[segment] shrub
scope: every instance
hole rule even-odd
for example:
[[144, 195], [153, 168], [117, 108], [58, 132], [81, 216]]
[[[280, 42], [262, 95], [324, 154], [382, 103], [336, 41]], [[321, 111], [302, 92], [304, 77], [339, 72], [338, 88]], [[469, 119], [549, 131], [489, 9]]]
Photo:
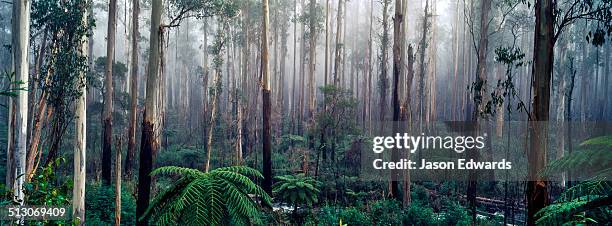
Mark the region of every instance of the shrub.
[[391, 226], [392, 225], [401, 225], [401, 211], [402, 207], [400, 202], [393, 200], [379, 200], [371, 203], [371, 208], [370, 215], [374, 225], [384, 226], [387, 225]]

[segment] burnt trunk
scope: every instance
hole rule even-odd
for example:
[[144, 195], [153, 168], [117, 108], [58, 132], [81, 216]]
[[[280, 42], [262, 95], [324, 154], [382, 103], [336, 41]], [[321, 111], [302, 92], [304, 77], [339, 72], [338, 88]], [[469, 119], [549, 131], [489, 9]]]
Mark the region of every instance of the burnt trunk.
[[[139, 155], [140, 161], [139, 165], [138, 186], [138, 195], [136, 212], [136, 216], [141, 217], [148, 207], [149, 203], [151, 180], [150, 172], [152, 171], [153, 161], [153, 154], [156, 153], [159, 147], [159, 143], [155, 136], [155, 126], [153, 122], [145, 120], [142, 126], [142, 135], [141, 146]], [[144, 219], [138, 220], [137, 225], [148, 225], [148, 218], [145, 217]]]

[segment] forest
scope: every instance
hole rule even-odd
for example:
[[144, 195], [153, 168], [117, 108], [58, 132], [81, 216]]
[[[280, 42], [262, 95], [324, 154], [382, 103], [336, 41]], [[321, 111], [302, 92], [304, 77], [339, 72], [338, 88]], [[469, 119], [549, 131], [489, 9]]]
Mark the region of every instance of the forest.
[[[0, 0], [0, 150], [0, 217], [0, 225], [465, 225], [608, 225], [612, 220], [612, 93], [609, 80], [612, 76], [612, 0], [122, 0]], [[401, 147], [400, 139], [410, 140], [422, 139], [426, 146]], [[60, 208], [67, 213], [53, 219], [54, 212], [40, 215], [41, 208]], [[436, 170], [407, 169], [408, 164], [427, 162]], [[482, 160], [495, 170], [472, 169]], [[459, 163], [471, 169], [441, 170]], [[12, 215], [15, 207], [22, 207], [22, 214]]]

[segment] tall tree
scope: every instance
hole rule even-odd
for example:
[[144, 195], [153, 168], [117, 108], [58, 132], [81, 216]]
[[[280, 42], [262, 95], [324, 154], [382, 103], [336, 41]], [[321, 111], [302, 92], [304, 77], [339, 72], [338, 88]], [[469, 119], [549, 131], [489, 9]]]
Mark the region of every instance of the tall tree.
[[220, 96], [222, 91], [222, 68], [221, 68], [223, 61], [223, 46], [225, 42], [225, 33], [224, 28], [226, 24], [223, 19], [219, 19], [219, 23], [215, 40], [211, 54], [212, 53], [214, 55], [213, 76], [213, 86], [211, 90], [211, 96], [212, 100], [211, 104], [211, 108], [207, 141], [207, 156], [205, 166], [205, 172], [209, 172], [210, 168], [210, 163], [213, 146], [213, 134], [218, 113]]
[[392, 0], [383, 0], [382, 16], [382, 22], [383, 32], [381, 36], [381, 41], [380, 72], [379, 82], [380, 88], [380, 116], [380, 132], [382, 132], [383, 127], [383, 123], [381, 123], [385, 121], [385, 116], [387, 105], [387, 98], [386, 100], [388, 86], [387, 67], [388, 52], [389, 32], [388, 19], [389, 15], [389, 5]]
[[308, 115], [310, 119], [312, 126], [314, 125], [314, 116], [316, 101], [315, 86], [315, 77], [316, 69], [315, 71], [316, 59], [316, 38], [317, 34], [316, 19], [316, 0], [310, 0], [309, 7], [310, 7], [309, 26], [309, 78], [308, 87], [309, 91], [309, 106]]
[[[393, 79], [392, 102], [393, 112], [392, 119], [394, 122], [394, 129], [398, 129], [396, 127], [400, 120], [400, 102], [399, 93], [400, 83], [399, 85], [401, 67], [403, 67], [402, 55], [401, 48], [401, 41], [403, 40], [402, 31], [402, 25], [404, 16], [402, 11], [403, 9], [402, 0], [395, 0], [395, 14], [393, 20]], [[399, 184], [396, 171], [391, 171], [391, 195], [396, 199], [400, 200]], [[392, 150], [392, 159], [394, 160], [399, 159], [398, 150]]]
[[146, 94], [143, 118], [141, 144], [139, 156], [138, 195], [136, 213], [138, 218], [137, 225], [144, 226], [148, 224], [148, 218], [142, 218], [149, 204], [151, 180], [150, 174], [152, 169], [153, 160], [153, 156], [159, 148], [159, 137], [156, 133], [158, 124], [157, 117], [159, 111], [157, 101], [159, 90], [159, 84], [160, 80], [159, 76], [160, 62], [161, 58], [160, 53], [162, 46], [160, 40], [163, 34], [163, 30], [161, 26], [161, 17], [163, 6], [163, 0], [152, 0], [151, 21], [149, 44], [149, 50], [148, 75], [146, 85]]
[[342, 68], [341, 69], [342, 64], [343, 48], [342, 38], [343, 34], [343, 17], [344, 11], [343, 13], [344, 5], [344, 0], [338, 0], [338, 9], [337, 22], [336, 41], [334, 69], [334, 85], [338, 86], [340, 81], [339, 81]]
[[[474, 102], [473, 107], [476, 109], [471, 109], [472, 113], [472, 119], [476, 134], [478, 129], [478, 124], [481, 114], [484, 110], [484, 100], [486, 91], [487, 71], [487, 64], [486, 60], [487, 56], [488, 44], [489, 13], [491, 8], [491, 0], [480, 0], [480, 21], [479, 40], [477, 46], [475, 46], [477, 54], [477, 70], [474, 85], [473, 83], [474, 93], [473, 100]], [[473, 222], [476, 222], [476, 200], [477, 182], [475, 178], [478, 176], [475, 171], [470, 171], [469, 174], [471, 179], [467, 185], [467, 198], [472, 214], [472, 218]], [[479, 152], [469, 152], [469, 157], [476, 160], [479, 156]]]
[[[73, 159], [74, 169], [73, 203], [72, 201], [73, 209], [73, 219], [77, 219], [75, 222], [79, 225], [85, 225], [85, 198], [86, 176], [86, 141], [87, 137], [86, 110], [87, 101], [86, 72], [81, 70], [80, 75], [80, 82], [76, 87], [80, 94], [76, 101], [76, 115], [75, 138]], [[83, 35], [79, 53], [83, 56], [88, 57], [89, 48], [88, 37]], [[88, 18], [90, 13], [88, 4], [92, 4], [86, 0], [83, 9], [83, 15], [82, 22], [86, 27], [88, 24]]]
[[262, 92], [263, 104], [262, 108], [263, 112], [263, 158], [262, 158], [264, 182], [262, 187], [270, 196], [272, 193], [272, 186], [273, 180], [271, 154], [271, 133], [270, 128], [271, 108], [270, 93], [271, 91], [270, 86], [269, 71], [268, 48], [269, 7], [268, 0], [263, 0], [262, 8], [263, 12], [261, 45], [262, 47], [261, 59], [262, 75]]
[[324, 78], [324, 84], [326, 85], [328, 84], [328, 80], [329, 56], [329, 38], [330, 28], [329, 19], [330, 1], [326, 0], [325, 21], [325, 53]]
[[138, 95], [138, 77], [139, 53], [138, 49], [139, 25], [139, 20], [138, 20], [140, 9], [139, 0], [132, 0], [132, 10], [131, 48], [132, 53], [131, 58], [130, 77], [131, 81], [130, 96], [130, 114], [128, 134], [128, 147], [125, 162], [125, 174], [127, 179], [131, 179], [132, 175], [136, 144], [136, 123], [137, 117]]
[[528, 169], [529, 180], [527, 186], [527, 224], [535, 224], [535, 214], [549, 203], [548, 192], [548, 183], [545, 178], [538, 174], [546, 164], [548, 131], [541, 121], [549, 121], [551, 83], [554, 59], [554, 45], [567, 26], [572, 24], [578, 20], [584, 20], [587, 24], [590, 20], [597, 24], [596, 28], [587, 35], [587, 40], [596, 46], [604, 43], [606, 35], [612, 31], [612, 16], [608, 13], [612, 7], [612, 3], [608, 1], [594, 1], [575, 0], [559, 4], [552, 0], [537, 0], [535, 4], [535, 25], [532, 72], [531, 89], [531, 111], [529, 115], [529, 120], [532, 124], [530, 128], [530, 135], [528, 159], [529, 164]]
[[537, 174], [546, 164], [546, 146], [543, 142], [547, 140], [547, 133], [546, 129], [539, 121], [548, 121], [549, 115], [550, 93], [550, 84], [552, 75], [555, 37], [554, 28], [555, 21], [553, 12], [555, 4], [553, 0], [537, 0], [535, 4], [535, 24], [532, 75], [532, 79], [531, 83], [532, 89], [532, 105], [529, 120], [535, 124], [530, 127], [530, 149], [528, 153], [528, 172], [529, 180], [527, 183], [527, 202], [528, 224], [535, 224], [535, 213], [544, 207], [549, 203], [548, 191], [547, 184], [549, 183]]
[[[28, 92], [21, 90], [17, 92], [15, 97], [12, 97], [10, 111], [11, 113], [9, 129], [12, 130], [9, 134], [9, 145], [7, 163], [8, 168], [7, 178], [9, 178], [7, 185], [12, 185], [13, 196], [12, 198], [14, 203], [24, 204], [24, 193], [23, 186], [25, 179], [24, 175], [26, 172], [26, 158], [28, 114]], [[12, 52], [14, 72], [13, 89], [19, 90], [22, 84], [28, 84], [29, 75], [28, 66], [28, 55], [30, 23], [30, 12], [31, 0], [21, 0], [13, 2], [13, 15], [12, 22], [13, 28], [11, 33], [12, 37]]]
[[105, 87], [104, 98], [103, 113], [102, 117], [103, 123], [103, 127], [102, 158], [102, 175], [103, 183], [109, 186], [111, 182], [112, 148], [112, 123], [113, 101], [113, 67], [115, 47], [116, 21], [117, 0], [109, 0], [109, 11], [107, 33], [106, 62], [104, 86]]

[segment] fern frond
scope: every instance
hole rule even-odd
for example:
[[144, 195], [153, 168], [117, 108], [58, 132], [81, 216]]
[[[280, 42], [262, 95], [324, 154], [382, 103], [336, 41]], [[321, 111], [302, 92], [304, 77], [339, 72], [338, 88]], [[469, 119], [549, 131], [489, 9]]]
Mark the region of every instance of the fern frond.
[[263, 177], [258, 171], [248, 167], [236, 166], [220, 168], [207, 173], [192, 169], [173, 166], [157, 168], [152, 175], [178, 175], [182, 177], [154, 199], [144, 216], [151, 216], [153, 223], [161, 225], [175, 225], [182, 223], [189, 225], [218, 225], [229, 222], [248, 224], [249, 218], [258, 214], [258, 204], [248, 195], [253, 194], [260, 196], [265, 204], [270, 204], [271, 198], [264, 192], [262, 188], [256, 185], [249, 177]]

